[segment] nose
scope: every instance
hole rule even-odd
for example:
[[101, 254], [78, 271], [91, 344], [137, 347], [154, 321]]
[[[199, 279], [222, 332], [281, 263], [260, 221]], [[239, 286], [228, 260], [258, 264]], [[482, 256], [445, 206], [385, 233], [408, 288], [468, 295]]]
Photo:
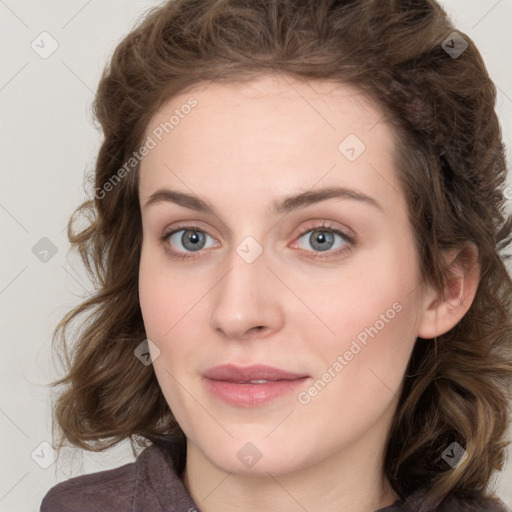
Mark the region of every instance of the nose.
[[210, 327], [226, 339], [241, 341], [258, 337], [266, 337], [282, 327], [284, 316], [280, 298], [283, 294], [283, 284], [276, 278], [274, 273], [268, 268], [264, 252], [249, 264], [234, 250], [229, 262], [229, 270], [212, 291], [213, 310], [210, 319]]

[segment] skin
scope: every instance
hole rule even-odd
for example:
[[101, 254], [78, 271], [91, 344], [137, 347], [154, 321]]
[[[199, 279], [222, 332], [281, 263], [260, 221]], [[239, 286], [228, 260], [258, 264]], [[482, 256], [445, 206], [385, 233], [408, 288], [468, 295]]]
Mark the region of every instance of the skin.
[[[470, 307], [478, 281], [478, 271], [459, 272], [442, 296], [419, 282], [419, 266], [405, 198], [399, 183], [393, 158], [394, 135], [381, 110], [352, 86], [323, 82], [300, 82], [284, 75], [268, 75], [247, 84], [209, 84], [178, 95], [158, 111], [146, 128], [146, 136], [192, 96], [199, 102], [146, 156], [140, 166], [139, 187], [143, 226], [143, 239], [139, 280], [140, 303], [148, 338], [153, 342], [154, 370], [164, 396], [187, 437], [187, 463], [183, 482], [203, 512], [272, 510], [289, 512], [307, 510], [371, 512], [390, 504], [397, 498], [383, 477], [382, 458], [385, 441], [396, 406], [406, 366], [417, 337], [432, 338], [452, 328]], [[241, 365], [264, 364], [311, 376], [301, 389], [259, 407], [238, 407], [221, 402], [206, 390], [201, 375], [209, 367], [229, 362]], [[272, 202], [296, 193], [331, 186], [345, 187], [374, 198], [380, 207], [351, 198], [330, 198], [278, 216], [270, 212]], [[153, 193], [165, 188], [191, 194], [214, 206], [216, 214], [200, 212], [165, 200], [146, 204]], [[383, 315], [389, 320], [338, 373], [332, 366], [364, 329], [374, 325]], [[355, 246], [337, 234], [325, 252], [314, 248], [309, 235], [320, 233], [323, 222], [358, 239]], [[196, 252], [182, 244], [181, 233], [162, 241], [164, 233], [198, 225], [205, 237], [204, 248]], [[350, 134], [355, 134], [367, 147], [358, 158], [350, 162], [337, 147]], [[250, 264], [236, 252], [247, 236], [253, 237], [263, 252]], [[250, 441], [262, 456], [251, 468], [244, 465], [236, 454]], [[307, 395], [309, 388], [331, 368], [331, 379], [315, 396]], [[166, 248], [189, 256], [189, 260], [174, 258]], [[307, 404], [298, 401], [299, 390], [311, 398]], [[389, 319], [393, 305], [401, 310]], [[298, 230], [310, 228], [303, 236]]]

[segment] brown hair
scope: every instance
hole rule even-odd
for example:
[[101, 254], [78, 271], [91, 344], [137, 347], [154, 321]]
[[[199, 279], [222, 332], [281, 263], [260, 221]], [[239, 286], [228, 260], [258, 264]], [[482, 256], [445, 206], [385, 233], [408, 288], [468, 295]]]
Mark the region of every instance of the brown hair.
[[[51, 385], [66, 384], [53, 409], [60, 436], [59, 451], [65, 441], [88, 450], [101, 451], [127, 438], [141, 446], [183, 436], [165, 401], [151, 366], [143, 366], [133, 351], [146, 338], [138, 300], [138, 271], [142, 232], [137, 182], [137, 164], [119, 180], [119, 171], [141, 145], [150, 119], [166, 101], [200, 83], [248, 81], [273, 71], [304, 80], [321, 79], [354, 85], [378, 102], [397, 137], [397, 170], [407, 198], [423, 279], [442, 291], [447, 271], [442, 252], [472, 243], [477, 247], [481, 276], [476, 296], [467, 314], [451, 331], [433, 341], [417, 340], [405, 377], [402, 394], [388, 438], [384, 463], [385, 475], [401, 499], [422, 488], [429, 490], [421, 503], [430, 511], [446, 494], [465, 496], [484, 493], [493, 470], [502, 468], [512, 372], [511, 280], [506, 269], [502, 252], [511, 238], [512, 218], [505, 216], [506, 165], [500, 127], [495, 111], [496, 89], [474, 44], [467, 35], [459, 33], [469, 46], [460, 56], [449, 55], [443, 42], [456, 30], [435, 0], [174, 0], [150, 10], [117, 47], [99, 85], [93, 108], [104, 134], [95, 169], [95, 196], [80, 206], [69, 224], [69, 238], [97, 285], [97, 292], [69, 313], [56, 328], [55, 339], [62, 339], [68, 374]], [[454, 440], [466, 449], [469, 458], [452, 470], [440, 455]], [[71, 324], [80, 317], [82, 321], [70, 359], [66, 342]], [[74, 220], [86, 216], [87, 226], [74, 231]], [[117, 176], [116, 184], [106, 193], [103, 185]]]

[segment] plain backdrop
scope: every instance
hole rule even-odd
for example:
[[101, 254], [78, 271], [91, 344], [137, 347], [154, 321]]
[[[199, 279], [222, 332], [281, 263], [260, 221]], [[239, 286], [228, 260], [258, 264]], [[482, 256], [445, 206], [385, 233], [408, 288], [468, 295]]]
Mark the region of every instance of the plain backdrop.
[[[51, 332], [62, 315], [91, 289], [77, 258], [67, 257], [68, 245], [65, 229], [69, 215], [84, 197], [84, 172], [92, 169], [100, 141], [100, 133], [93, 127], [90, 107], [101, 72], [115, 46], [143, 12], [157, 3], [149, 0], [0, 0], [0, 136], [1, 158], [0, 218], [2, 233], [2, 257], [0, 281], [0, 308], [2, 323], [2, 344], [0, 402], [1, 459], [0, 488], [0, 512], [38, 511], [41, 499], [51, 486], [72, 476], [116, 467], [134, 460], [128, 441], [103, 454], [63, 452], [63, 460], [55, 464], [51, 445], [51, 418], [48, 382], [57, 378], [58, 365], [51, 352]], [[512, 0], [443, 0], [442, 4], [448, 11], [458, 27], [475, 41], [498, 88], [498, 109], [506, 145], [512, 148]], [[494, 488], [507, 505], [512, 506], [512, 464], [508, 459], [506, 469], [496, 480]]]

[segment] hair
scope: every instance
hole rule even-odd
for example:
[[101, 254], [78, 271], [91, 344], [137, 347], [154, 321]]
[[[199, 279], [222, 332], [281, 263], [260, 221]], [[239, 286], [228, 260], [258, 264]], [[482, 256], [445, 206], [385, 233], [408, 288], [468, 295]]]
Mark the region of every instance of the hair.
[[[141, 146], [150, 119], [170, 99], [201, 84], [247, 82], [274, 72], [301, 80], [325, 80], [354, 86], [379, 105], [396, 138], [395, 158], [398, 176], [407, 202], [423, 282], [442, 292], [451, 271], [444, 258], [448, 249], [458, 249], [463, 259], [469, 245], [477, 248], [480, 279], [476, 295], [466, 315], [449, 332], [432, 340], [417, 339], [404, 379], [401, 394], [385, 447], [383, 472], [402, 500], [425, 488], [421, 510], [431, 510], [447, 496], [474, 497], [484, 494], [494, 471], [503, 467], [512, 373], [511, 279], [504, 262], [510, 257], [504, 252], [512, 237], [512, 217], [506, 215], [506, 161], [500, 126], [495, 110], [496, 88], [472, 39], [458, 31], [469, 47], [455, 59], [442, 46], [455, 30], [445, 11], [432, 0], [176, 0], [151, 8], [117, 46], [100, 80], [92, 110], [104, 134], [94, 170], [95, 193], [75, 211], [68, 224], [68, 236], [95, 284], [95, 292], [65, 316], [55, 330], [54, 339], [66, 356], [66, 375], [50, 385], [65, 385], [55, 402], [53, 423], [59, 434], [59, 451], [65, 442], [85, 450], [102, 451], [128, 438], [133, 448], [185, 438], [163, 396], [151, 365], [144, 366], [133, 352], [146, 337], [138, 297], [138, 274], [142, 235], [138, 187], [138, 166], [131, 157]], [[456, 440], [469, 454], [455, 469], [443, 461], [442, 452]], [[120, 178], [119, 170], [130, 160], [132, 169]], [[80, 318], [79, 329], [71, 335], [68, 329]], [[117, 177], [107, 194], [103, 185]], [[76, 229], [76, 221], [85, 218], [87, 223]], [[68, 340], [74, 341], [70, 358]]]

